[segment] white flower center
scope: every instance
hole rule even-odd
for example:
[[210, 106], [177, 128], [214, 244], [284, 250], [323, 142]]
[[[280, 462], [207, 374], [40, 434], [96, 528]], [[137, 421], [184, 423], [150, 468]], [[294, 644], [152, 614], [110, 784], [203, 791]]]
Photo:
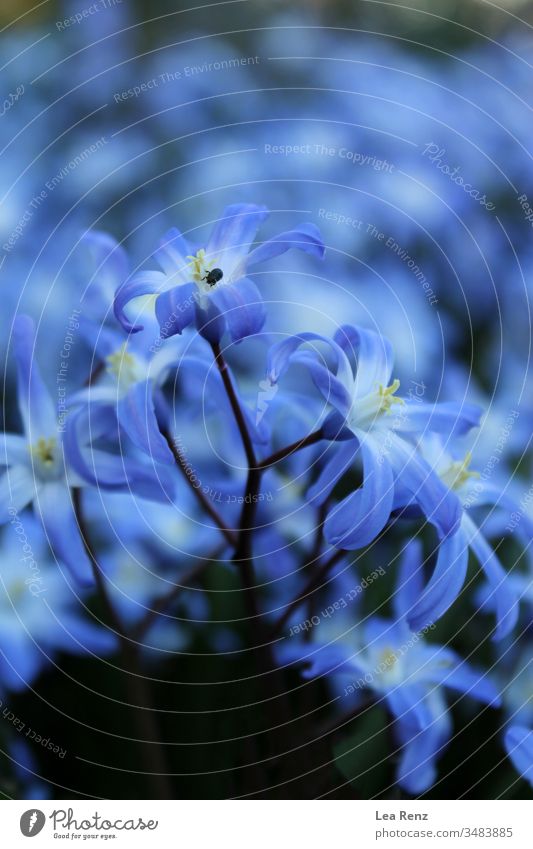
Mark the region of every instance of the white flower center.
[[400, 381], [396, 378], [389, 387], [384, 387], [381, 383], [376, 390], [359, 399], [354, 400], [348, 419], [348, 425], [356, 429], [369, 430], [377, 424], [385, 416], [391, 414], [391, 408], [394, 404], [405, 405], [404, 399], [397, 397], [396, 394], [400, 386]]
[[[186, 258], [190, 260], [188, 267], [193, 281], [197, 284], [200, 292], [204, 293], [212, 291], [213, 287], [223, 279], [223, 274], [223, 273], [216, 258], [212, 256], [207, 257], [205, 249], [201, 248], [196, 255], [190, 255]], [[213, 271], [220, 271], [222, 275], [218, 280], [214, 278], [219, 276], [212, 277]]]
[[479, 477], [479, 473], [474, 471], [469, 471], [469, 467], [472, 457], [471, 452], [468, 452], [462, 461], [452, 461], [439, 473], [442, 480], [449, 489], [456, 491], [460, 489], [468, 480]]
[[57, 441], [55, 437], [49, 438], [40, 437], [38, 441], [29, 447], [33, 460], [35, 466], [35, 470], [40, 477], [47, 478], [54, 477], [57, 473], [59, 465], [59, 458], [57, 450]]
[[106, 369], [109, 374], [114, 377], [122, 390], [126, 390], [142, 378], [139, 360], [127, 350], [127, 342], [125, 342], [118, 350], [106, 357], [107, 368]]

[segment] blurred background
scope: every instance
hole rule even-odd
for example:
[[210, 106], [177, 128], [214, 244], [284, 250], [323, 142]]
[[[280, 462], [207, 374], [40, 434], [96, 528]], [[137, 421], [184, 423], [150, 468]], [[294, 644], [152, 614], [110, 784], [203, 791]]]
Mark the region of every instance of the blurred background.
[[[0, 352], [7, 357], [13, 315], [25, 310], [39, 321], [37, 356], [43, 362], [59, 348], [92, 274], [79, 239], [89, 229], [106, 230], [127, 248], [133, 270], [147, 264], [160, 236], [174, 224], [199, 243], [228, 202], [264, 202], [273, 212], [261, 236], [273, 235], [303, 218], [321, 227], [329, 254], [324, 267], [287, 258], [281, 275], [264, 271], [258, 281], [271, 305], [269, 326], [279, 331], [313, 330], [330, 334], [342, 320], [377, 327], [393, 341], [402, 379], [423, 381], [433, 399], [446, 400], [464, 396], [483, 403], [489, 413], [476, 449], [488, 457], [511, 410], [521, 411], [506, 447], [506, 474], [516, 472], [519, 495], [529, 489], [532, 390], [529, 362], [531, 346], [530, 295], [533, 290], [533, 76], [533, 3], [522, 0], [390, 3], [323, 0], [229, 0], [188, 11], [167, 0], [154, 4], [125, 0], [1, 3], [0, 206]], [[12, 723], [0, 722], [3, 756], [0, 783], [5, 795], [29, 794], [27, 767], [39, 777], [37, 793], [143, 797], [140, 777], [125, 775], [117, 792], [114, 773], [90, 764], [112, 758], [128, 767], [128, 750], [112, 735], [123, 732], [124, 716], [100, 694], [114, 695], [113, 670], [61, 653], [24, 691], [0, 694], [15, 714], [69, 751], [61, 760], [37, 745], [15, 758]], [[228, 609], [218, 610], [217, 581], [230, 590], [232, 575], [212, 575], [208, 609], [192, 612], [196, 596], [183, 612], [185, 652], [178, 666], [154, 672], [156, 698], [167, 707], [194, 717], [178, 732], [167, 716], [165, 732], [179, 740], [230, 740], [241, 719], [234, 710], [205, 721], [211, 690], [190, 684], [232, 678], [231, 663], [217, 657], [203, 629], [186, 624], [208, 616], [228, 619]], [[455, 727], [474, 721], [447, 752], [437, 796], [455, 797], [481, 779], [472, 795], [491, 798], [513, 786], [510, 796], [530, 793], [507, 764], [484, 780], [464, 749], [489, 739], [481, 763], [496, 764], [502, 756], [492, 716], [477, 720], [458, 711]], [[229, 741], [213, 746], [180, 747], [177, 795], [222, 797], [236, 792], [228, 767], [246, 757]], [[18, 429], [12, 357], [8, 358], [3, 390], [3, 427]], [[378, 794], [390, 784], [390, 775], [374, 771], [369, 786], [347, 786], [346, 795]], [[69, 381], [84, 377], [86, 351], [80, 341], [73, 352]], [[478, 639], [472, 624], [463, 637], [465, 647]], [[233, 636], [223, 632], [217, 645], [231, 647]], [[228, 704], [239, 704], [243, 693], [230, 692]], [[335, 786], [335, 775], [326, 774], [323, 786]]]

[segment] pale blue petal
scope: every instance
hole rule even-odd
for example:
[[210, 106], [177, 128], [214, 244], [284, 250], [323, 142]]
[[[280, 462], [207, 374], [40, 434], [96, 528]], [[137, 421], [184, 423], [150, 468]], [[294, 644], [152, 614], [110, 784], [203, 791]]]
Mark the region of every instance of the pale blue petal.
[[167, 231], [160, 241], [158, 247], [154, 253], [154, 257], [169, 278], [178, 273], [183, 275], [190, 263], [188, 256], [192, 254], [192, 248], [177, 228], [173, 227]]
[[432, 404], [414, 401], [407, 401], [401, 412], [396, 429], [398, 433], [413, 433], [420, 437], [427, 431], [434, 432], [448, 436], [462, 436], [466, 434], [473, 428], [479, 426], [483, 411], [478, 405], [449, 402]]
[[50, 394], [43, 381], [35, 357], [35, 326], [33, 321], [29, 316], [20, 315], [15, 318], [13, 331], [15, 356], [17, 365], [18, 401], [25, 432], [30, 443], [35, 442], [41, 437], [48, 438], [54, 435], [57, 427], [57, 412]]
[[129, 272], [129, 263], [126, 251], [114, 238], [105, 232], [97, 231], [89, 231], [83, 235], [79, 244], [88, 248], [94, 271], [88, 290], [84, 295], [84, 302], [93, 313], [105, 315], [119, 286], [125, 281]]
[[[309, 342], [324, 342], [335, 359], [335, 370], [333, 374], [326, 369], [314, 371], [313, 378], [317, 386], [326, 397], [339, 404], [339, 412], [345, 417], [350, 407], [353, 389], [353, 376], [350, 364], [343, 350], [332, 340], [319, 334], [309, 332], [305, 332], [284, 340], [272, 346], [268, 352], [267, 365], [267, 376], [272, 384], [276, 384], [289, 367], [296, 353], [302, 344]], [[316, 362], [321, 363], [323, 359], [317, 354]]]
[[29, 447], [25, 438], [17, 434], [0, 434], [0, 466], [23, 465], [27, 465], [29, 460]]
[[36, 514], [40, 516], [46, 536], [56, 557], [68, 567], [74, 578], [81, 586], [91, 586], [94, 582], [91, 564], [81, 537], [74, 511], [71, 493], [64, 481], [45, 483], [40, 490], [35, 505]]
[[360, 398], [375, 391], [381, 385], [385, 387], [389, 385], [394, 361], [392, 346], [387, 339], [374, 331], [348, 325], [344, 325], [335, 333], [334, 340], [349, 357], [355, 357], [357, 368], [355, 381], [356, 395]]
[[292, 230], [286, 231], [266, 241], [250, 253], [244, 262], [246, 270], [282, 254], [293, 248], [298, 249], [320, 259], [324, 258], [325, 246], [319, 229], [313, 223], [305, 223]]
[[34, 499], [37, 489], [36, 482], [31, 470], [28, 466], [17, 466], [10, 467], [0, 478], [0, 524], [4, 524], [13, 518], [13, 513], [8, 512], [11, 510], [17, 513], [26, 507]]
[[137, 324], [133, 324], [125, 313], [125, 307], [134, 299], [142, 296], [155, 294], [159, 291], [163, 291], [167, 280], [166, 276], [161, 272], [153, 271], [144, 271], [138, 273], [130, 280], [126, 282], [117, 290], [114, 301], [114, 314], [117, 320], [126, 331], [130, 333], [135, 333], [143, 330], [143, 325]]
[[238, 258], [247, 255], [259, 228], [268, 216], [268, 210], [263, 206], [245, 203], [237, 203], [226, 207], [222, 215], [213, 228], [206, 250], [207, 256], [215, 259], [223, 266], [233, 266]]
[[292, 357], [292, 362], [304, 366], [309, 372], [314, 383], [326, 401], [345, 417], [349, 414], [352, 402], [352, 398], [349, 389], [353, 381], [350, 369], [349, 382], [344, 382], [320, 361], [319, 356], [312, 352], [308, 351], [296, 352]]

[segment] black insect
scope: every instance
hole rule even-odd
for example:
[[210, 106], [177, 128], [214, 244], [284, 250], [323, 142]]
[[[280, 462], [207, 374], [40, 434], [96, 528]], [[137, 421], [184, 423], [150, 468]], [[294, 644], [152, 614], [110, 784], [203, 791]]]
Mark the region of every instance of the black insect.
[[207, 285], [213, 286], [220, 281], [223, 277], [223, 271], [219, 268], [214, 268], [209, 271], [204, 278], [201, 278], [209, 284]]

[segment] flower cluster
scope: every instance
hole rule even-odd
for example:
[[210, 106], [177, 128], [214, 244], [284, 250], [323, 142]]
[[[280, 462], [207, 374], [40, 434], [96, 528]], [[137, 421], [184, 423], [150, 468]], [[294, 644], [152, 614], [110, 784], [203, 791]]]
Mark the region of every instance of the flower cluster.
[[[174, 228], [163, 237], [154, 255], [162, 270], [133, 271], [122, 246], [99, 231], [84, 236], [94, 266], [78, 326], [85, 345], [86, 373], [68, 395], [67, 413], [59, 416], [40, 357], [36, 324], [24, 314], [15, 319], [13, 334], [21, 428], [2, 436], [0, 502], [6, 557], [3, 569], [0, 686], [14, 690], [31, 683], [56, 650], [104, 656], [141, 640], [145, 662], [186, 649], [191, 633], [176, 614], [176, 606], [198, 631], [208, 615], [205, 595], [193, 590], [213, 562], [240, 580], [251, 626], [250, 647], [271, 646], [257, 655], [262, 677], [297, 666], [305, 678], [323, 679], [347, 712], [371, 711], [382, 702], [391, 717], [398, 785], [415, 796], [428, 791], [438, 778], [438, 761], [454, 733], [449, 691], [486, 709], [507, 711], [503, 744], [520, 773], [531, 780], [533, 761], [531, 716], [515, 716], [500, 658], [532, 602], [527, 572], [508, 572], [498, 551], [510, 518], [520, 507], [503, 480], [482, 478], [483, 458], [476, 465], [468, 442], [482, 425], [483, 409], [466, 400], [430, 400], [402, 390], [403, 377], [395, 370], [392, 345], [378, 327], [344, 323], [330, 336], [300, 328], [288, 335], [278, 330], [262, 274], [263, 264], [293, 249], [303, 252], [302, 267], [310, 269], [325, 256], [324, 242], [315, 224], [304, 223], [253, 246], [259, 228], [266, 225], [267, 209], [249, 203], [227, 206], [200, 248]], [[492, 671], [433, 639], [433, 630], [457, 610], [485, 626], [498, 654]], [[214, 625], [207, 639], [218, 652], [243, 640], [242, 633]], [[371, 592], [389, 576], [388, 619], [372, 606]], [[359, 583], [353, 559], [371, 558], [373, 580]], [[98, 595], [108, 616], [106, 630], [84, 602]], [[526, 550], [533, 533], [532, 519], [524, 514], [519, 539]], [[305, 605], [327, 587], [319, 609], [332, 612], [318, 617]]]

